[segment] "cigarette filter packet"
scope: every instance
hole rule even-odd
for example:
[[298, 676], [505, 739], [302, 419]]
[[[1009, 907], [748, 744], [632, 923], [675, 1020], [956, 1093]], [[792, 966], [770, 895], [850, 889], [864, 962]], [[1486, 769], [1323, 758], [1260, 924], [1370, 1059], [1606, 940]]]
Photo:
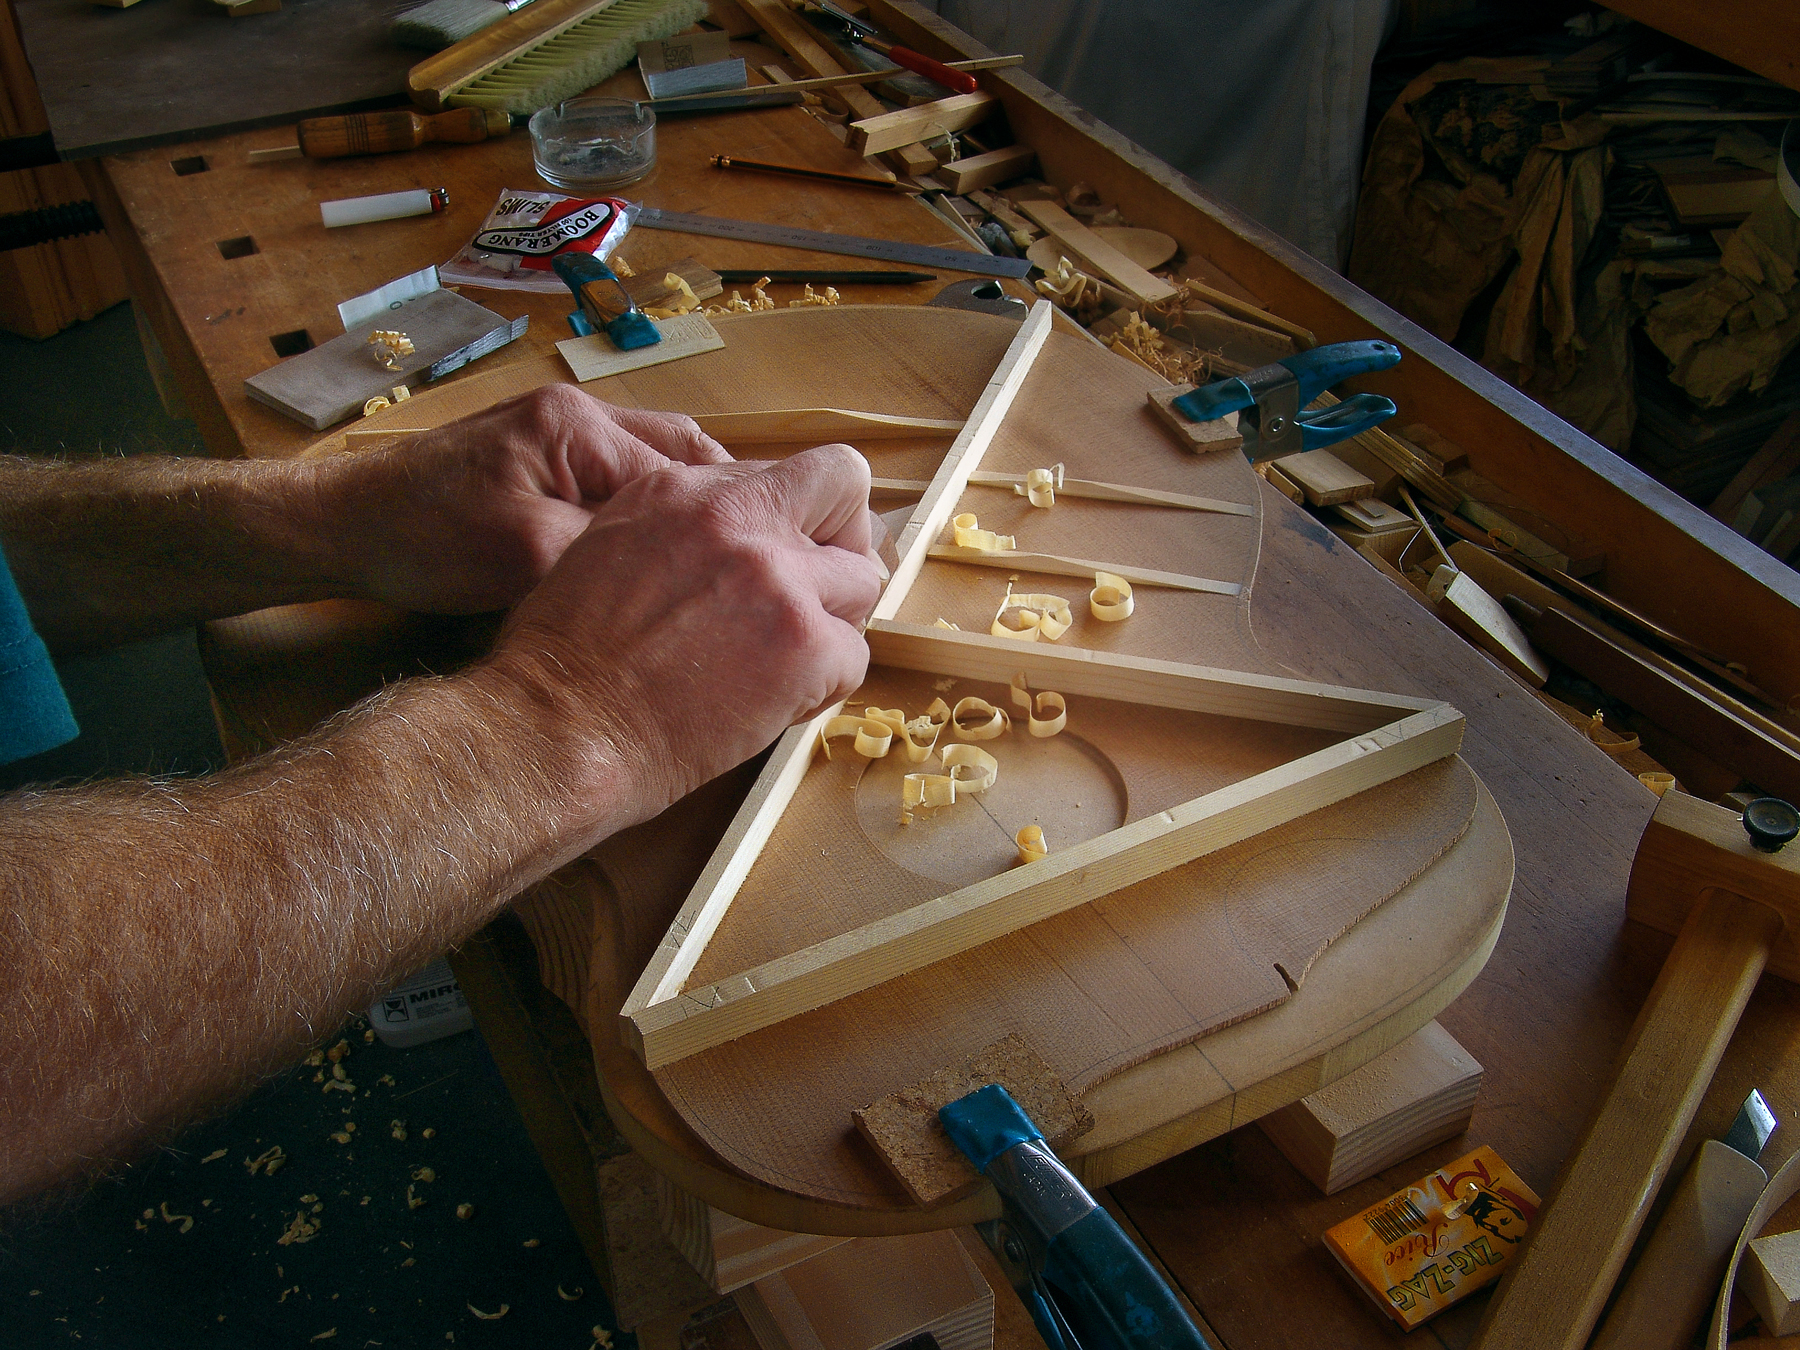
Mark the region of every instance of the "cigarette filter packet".
[[1408, 1331], [1462, 1298], [1498, 1279], [1526, 1234], [1540, 1205], [1539, 1198], [1489, 1147], [1483, 1146], [1327, 1230], [1323, 1241], [1358, 1285]]

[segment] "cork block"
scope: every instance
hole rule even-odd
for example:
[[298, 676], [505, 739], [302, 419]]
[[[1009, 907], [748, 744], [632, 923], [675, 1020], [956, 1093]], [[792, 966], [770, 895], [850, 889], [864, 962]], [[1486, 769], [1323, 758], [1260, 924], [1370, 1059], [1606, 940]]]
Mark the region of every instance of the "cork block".
[[1193, 422], [1172, 407], [1174, 400], [1192, 391], [1195, 386], [1187, 383], [1147, 391], [1148, 406], [1159, 421], [1172, 431], [1184, 448], [1200, 453], [1242, 449], [1243, 440], [1238, 428], [1238, 414], [1234, 412], [1213, 421]]
[[987, 1047], [960, 1066], [943, 1069], [918, 1084], [895, 1092], [854, 1113], [855, 1126], [921, 1205], [934, 1205], [974, 1186], [979, 1176], [946, 1136], [936, 1112], [943, 1106], [993, 1082], [1004, 1086], [1043, 1133], [1052, 1150], [1060, 1148], [1094, 1128], [1094, 1119], [1077, 1097], [1070, 1093], [1047, 1063], [1015, 1033]]

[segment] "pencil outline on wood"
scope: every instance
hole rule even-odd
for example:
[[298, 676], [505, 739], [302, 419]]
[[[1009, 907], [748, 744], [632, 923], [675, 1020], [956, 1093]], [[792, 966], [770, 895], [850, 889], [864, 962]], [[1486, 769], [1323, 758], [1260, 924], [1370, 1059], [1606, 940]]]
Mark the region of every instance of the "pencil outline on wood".
[[1336, 744], [1066, 849], [691, 991], [683, 988], [813, 761], [821, 728], [845, 706], [841, 702], [783, 736], [620, 1012], [623, 1042], [652, 1070], [858, 992], [1153, 876], [1455, 753], [1461, 742], [1463, 715], [1441, 702], [1073, 648], [1064, 649], [893, 621], [898, 609], [1048, 336], [1053, 307], [1041, 300], [1022, 325], [899, 540], [899, 565], [867, 628], [872, 663], [1007, 684], [1021, 670], [1038, 686], [1071, 695], [1190, 710], [1345, 733]]

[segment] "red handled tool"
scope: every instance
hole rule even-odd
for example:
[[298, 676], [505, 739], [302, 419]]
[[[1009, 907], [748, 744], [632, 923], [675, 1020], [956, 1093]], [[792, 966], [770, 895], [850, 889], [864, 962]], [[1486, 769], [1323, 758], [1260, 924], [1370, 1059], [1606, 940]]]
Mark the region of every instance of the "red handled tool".
[[806, 7], [840, 25], [847, 39], [879, 53], [902, 67], [921, 75], [957, 93], [968, 94], [976, 92], [978, 83], [971, 74], [953, 69], [940, 62], [920, 53], [879, 38], [874, 27], [827, 0], [817, 0]]

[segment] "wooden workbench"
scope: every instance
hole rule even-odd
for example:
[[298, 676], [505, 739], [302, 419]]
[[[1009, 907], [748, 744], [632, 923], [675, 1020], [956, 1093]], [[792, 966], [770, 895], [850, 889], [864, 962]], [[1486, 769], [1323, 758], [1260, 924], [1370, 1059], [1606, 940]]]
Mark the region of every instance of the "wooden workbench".
[[[1469, 715], [1465, 755], [1501, 803], [1518, 853], [1511, 914], [1489, 968], [1440, 1019], [1488, 1069], [1470, 1136], [1325, 1200], [1253, 1129], [1241, 1129], [1114, 1186], [1114, 1197], [1229, 1347], [1387, 1345], [1396, 1333], [1344, 1280], [1318, 1242], [1324, 1228], [1478, 1142], [1491, 1143], [1540, 1192], [1548, 1187], [1604, 1086], [1611, 1060], [1666, 951], [1669, 939], [1623, 921], [1625, 873], [1654, 799], [1632, 779], [1295, 507], [1269, 493], [1256, 632], [1268, 659], [1304, 677], [1447, 698]], [[291, 454], [313, 436], [243, 397], [241, 379], [274, 362], [270, 337], [305, 330], [316, 342], [336, 333], [335, 303], [456, 252], [502, 188], [534, 184], [525, 139], [376, 159], [248, 167], [245, 150], [284, 139], [274, 131], [107, 159], [88, 171], [179, 391], [217, 453]], [[1558, 446], [1590, 454], [1580, 438], [1336, 278], [1224, 209], [1203, 202], [1175, 174], [1081, 120], [1039, 85], [1010, 74], [990, 86], [1005, 91], [1015, 132], [1036, 145], [1053, 181], [1086, 177], [1136, 221], [1168, 230], [1328, 342], [1388, 332], [1409, 349], [1409, 361], [1381, 386], [1475, 450], [1476, 468], [1501, 482], [1535, 465], [1548, 482], [1576, 482], [1582, 510], [1603, 512], [1611, 566], [1646, 590], [1663, 564], [1621, 555], [1636, 529], [1640, 544], [1681, 545], [1686, 515], [1659, 497], [1647, 509], [1620, 490], [1637, 480], [1614, 462], [1557, 462]], [[836, 166], [849, 157], [814, 121], [793, 109], [665, 125], [658, 173], [630, 192], [655, 205], [954, 246], [949, 230], [918, 203], [861, 192], [802, 191], [778, 180], [726, 179], [703, 166], [713, 150]], [[1764, 570], [1750, 575], [1690, 530], [1685, 568], [1732, 601], [1707, 640], [1740, 653], [1782, 694], [1794, 679], [1793, 585]], [[1693, 1133], [1718, 1134], [1749, 1086], [1760, 1086], [1784, 1119], [1800, 1108], [1800, 1048], [1792, 1044], [1800, 993], [1771, 979], [1758, 990]], [[408, 666], [409, 646], [443, 634], [430, 624], [318, 649], [314, 666], [287, 664], [282, 678], [317, 669], [328, 705]], [[448, 215], [325, 233], [311, 204], [322, 198], [437, 184], [452, 188]], [[694, 252], [712, 266], [833, 266], [836, 260], [640, 233], [622, 251], [639, 268]], [[532, 334], [498, 360], [540, 353], [562, 335], [566, 299], [476, 293], [501, 314], [532, 313]], [[218, 666], [221, 698], [248, 740], [280, 728], [260, 717], [266, 671]], [[1415, 1344], [1465, 1344], [1481, 1311], [1479, 1298], [1410, 1338]], [[1749, 599], [1764, 596], [1786, 634], [1762, 632]], [[945, 53], [947, 39], [914, 13], [915, 41]], [[934, 285], [845, 298], [922, 301]], [[1379, 655], [1345, 658], [1371, 630], [1384, 635]], [[226, 259], [217, 243], [248, 236], [256, 252]], [[171, 158], [204, 158], [205, 173], [176, 174]], [[1784, 1131], [1771, 1148], [1777, 1163], [1800, 1144]], [[434, 655], [471, 650], [454, 634]]]

